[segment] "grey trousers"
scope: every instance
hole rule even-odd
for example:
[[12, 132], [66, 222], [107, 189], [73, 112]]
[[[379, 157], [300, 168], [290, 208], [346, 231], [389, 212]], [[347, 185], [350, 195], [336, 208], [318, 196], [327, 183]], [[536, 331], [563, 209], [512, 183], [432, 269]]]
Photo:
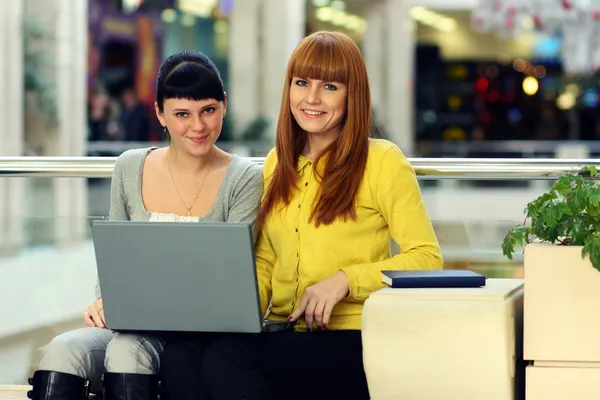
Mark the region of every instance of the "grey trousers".
[[101, 393], [101, 380], [103, 372], [149, 374], [156, 374], [159, 369], [159, 357], [165, 345], [165, 340], [157, 336], [148, 336], [132, 334], [123, 334], [113, 333], [106, 329], [87, 327], [61, 334], [53, 339], [46, 347], [39, 369], [71, 374], [89, 379], [92, 393]]

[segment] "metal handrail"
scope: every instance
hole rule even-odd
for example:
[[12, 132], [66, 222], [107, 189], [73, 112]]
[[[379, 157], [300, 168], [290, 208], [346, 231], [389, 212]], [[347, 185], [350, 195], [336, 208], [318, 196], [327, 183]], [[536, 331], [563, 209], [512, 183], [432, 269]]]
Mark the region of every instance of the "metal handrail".
[[[420, 179], [454, 179], [467, 180], [471, 179], [486, 180], [529, 180], [554, 179], [563, 174], [576, 171], [583, 167], [592, 165], [600, 170], [600, 161], [595, 159], [514, 159], [428, 158], [408, 158]], [[0, 177], [68, 177], [91, 178], [106, 178], [111, 176], [116, 157], [0, 157]], [[261, 165], [264, 161], [264, 157], [248, 157]]]
[[575, 141], [555, 140], [487, 140], [483, 141], [419, 141], [417, 144], [418, 150], [424, 154], [430, 153], [435, 154], [456, 154], [469, 153], [492, 154], [505, 153], [528, 154], [542, 153], [553, 154], [562, 150], [571, 150], [586, 151], [589, 153], [596, 153], [600, 152], [600, 142], [596, 141], [587, 141], [579, 140]]

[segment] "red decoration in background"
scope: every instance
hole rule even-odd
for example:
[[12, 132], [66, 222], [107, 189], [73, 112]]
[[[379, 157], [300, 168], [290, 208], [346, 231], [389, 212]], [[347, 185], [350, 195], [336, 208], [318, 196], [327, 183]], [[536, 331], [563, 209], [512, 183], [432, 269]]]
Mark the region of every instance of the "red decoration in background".
[[484, 92], [488, 89], [489, 85], [488, 79], [484, 77], [479, 77], [476, 81], [476, 87], [477, 91], [482, 92]]
[[[472, 24], [473, 29], [483, 33], [495, 31], [503, 37], [511, 37], [516, 38], [524, 32], [531, 30], [545, 33], [551, 38], [555, 37], [557, 30], [561, 31], [562, 50], [560, 55], [564, 71], [570, 75], [590, 74], [600, 71], [600, 29], [598, 25], [600, 21], [600, 0], [480, 0], [471, 12]], [[531, 27], [522, 24], [528, 17], [531, 22]]]

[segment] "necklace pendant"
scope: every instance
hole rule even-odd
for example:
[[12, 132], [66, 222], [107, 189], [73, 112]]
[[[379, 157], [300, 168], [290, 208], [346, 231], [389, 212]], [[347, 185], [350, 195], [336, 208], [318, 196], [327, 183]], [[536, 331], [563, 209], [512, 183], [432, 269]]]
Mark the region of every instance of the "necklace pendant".
[[192, 214], [191, 209], [188, 209], [188, 213], [187, 214], [188, 216], [192, 216]]

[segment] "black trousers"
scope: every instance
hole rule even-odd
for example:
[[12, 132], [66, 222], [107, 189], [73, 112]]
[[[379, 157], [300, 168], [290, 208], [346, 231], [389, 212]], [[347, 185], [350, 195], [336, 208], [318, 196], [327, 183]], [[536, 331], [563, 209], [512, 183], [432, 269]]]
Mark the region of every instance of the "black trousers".
[[172, 400], [188, 399], [209, 400], [270, 400], [321, 399], [368, 400], [369, 394], [362, 359], [362, 344], [360, 331], [322, 331], [318, 332], [282, 332], [253, 335], [246, 334], [199, 335], [193, 340], [169, 341], [162, 354], [159, 375], [162, 381], [162, 392], [165, 397]]

